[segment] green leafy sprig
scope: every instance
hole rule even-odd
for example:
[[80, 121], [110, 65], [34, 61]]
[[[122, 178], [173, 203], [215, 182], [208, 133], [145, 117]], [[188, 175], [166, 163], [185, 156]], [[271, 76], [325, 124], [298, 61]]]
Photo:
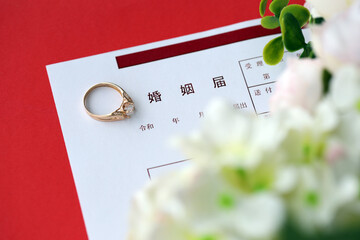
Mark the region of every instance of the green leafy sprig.
[[[301, 5], [296, 4], [288, 5], [290, 0], [272, 0], [269, 6], [269, 11], [275, 15], [271, 16], [264, 16], [267, 8], [268, 0], [261, 0], [260, 2], [259, 11], [262, 18], [261, 23], [262, 26], [267, 29], [275, 29], [280, 27], [282, 35], [270, 41], [264, 48], [263, 53], [264, 61], [270, 65], [276, 65], [282, 60], [284, 53], [284, 47], [290, 52], [294, 52], [303, 49], [303, 52], [299, 58], [311, 57], [309, 58], [315, 58], [314, 52], [312, 51], [311, 42], [306, 43], [303, 33], [301, 29], [310, 21], [311, 17], [309, 10]], [[312, 21], [322, 21], [317, 18]]]

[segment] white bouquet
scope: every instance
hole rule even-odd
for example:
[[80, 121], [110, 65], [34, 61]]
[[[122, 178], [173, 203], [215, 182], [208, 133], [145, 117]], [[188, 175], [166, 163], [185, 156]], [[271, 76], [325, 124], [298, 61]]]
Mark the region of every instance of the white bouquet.
[[[270, 49], [275, 47], [280, 55], [283, 50], [305, 49], [301, 59], [292, 59], [278, 80], [276, 92], [270, 102], [272, 113], [270, 118], [265, 119], [237, 112], [224, 102], [216, 101], [209, 106], [207, 118], [200, 130], [185, 138], [177, 139], [176, 143], [192, 160], [190, 166], [179, 172], [154, 180], [135, 196], [131, 216], [129, 240], [231, 240], [240, 239], [249, 240], [292, 239], [360, 239], [360, 1], [332, 0], [308, 0], [309, 11], [301, 6], [288, 5], [289, 0], [272, 0], [269, 10], [275, 14], [261, 23], [266, 27], [281, 26], [282, 37], [268, 44], [264, 50], [265, 60], [271, 64], [278, 62], [278, 54], [269, 55]], [[305, 43], [296, 29], [305, 25], [301, 16], [307, 16], [306, 22], [310, 21], [313, 43]], [[261, 0], [260, 11], [263, 17], [267, 1]]]

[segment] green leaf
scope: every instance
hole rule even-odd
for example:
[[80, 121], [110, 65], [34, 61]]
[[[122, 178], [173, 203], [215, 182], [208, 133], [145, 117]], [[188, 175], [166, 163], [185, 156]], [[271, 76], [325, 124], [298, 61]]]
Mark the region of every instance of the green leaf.
[[312, 24], [320, 25], [324, 23], [325, 21], [326, 20], [322, 17], [315, 17], [317, 18], [310, 17], [310, 21], [308, 21]]
[[265, 13], [266, 9], [267, 3], [268, 0], [261, 0], [259, 8], [259, 10], [261, 17], [263, 17]]
[[322, 75], [323, 91], [324, 94], [327, 94], [329, 92], [331, 79], [332, 79], [332, 74], [326, 69], [324, 69]]
[[279, 16], [283, 8], [289, 4], [289, 0], [273, 0], [269, 7], [270, 11], [276, 15], [277, 16]]
[[284, 7], [282, 10], [279, 19], [281, 25], [282, 19], [287, 13], [288, 13], [292, 14], [298, 22], [300, 26], [301, 27], [302, 27], [309, 21], [310, 17], [310, 13], [308, 9], [300, 5], [295, 4]]
[[280, 26], [280, 24], [278, 18], [273, 16], [266, 16], [261, 19], [261, 24], [264, 28], [269, 29], [274, 29]]
[[298, 22], [294, 16], [290, 13], [286, 13], [282, 18], [280, 22], [281, 26], [283, 41], [283, 42], [285, 46], [288, 51], [293, 52], [303, 48], [306, 46], [305, 40], [301, 29]]
[[282, 39], [282, 36], [280, 36], [272, 40], [268, 43], [266, 45], [264, 48], [263, 53], [264, 60], [267, 64], [271, 65], [275, 65], [281, 61], [284, 54], [284, 47]]
[[300, 57], [301, 58], [316, 58], [314, 51], [313, 53], [311, 42], [309, 42], [304, 48], [304, 50]]

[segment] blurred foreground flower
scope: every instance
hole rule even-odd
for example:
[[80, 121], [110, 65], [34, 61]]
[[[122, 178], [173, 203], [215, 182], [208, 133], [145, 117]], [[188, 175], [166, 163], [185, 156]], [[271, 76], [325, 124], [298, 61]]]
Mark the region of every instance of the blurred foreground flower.
[[[359, 19], [360, 1], [357, 1], [348, 9], [314, 30], [316, 54], [320, 57], [315, 60], [305, 59], [289, 61], [288, 66], [278, 80], [275, 94], [271, 100], [272, 117], [266, 119], [243, 113], [237, 112], [225, 102], [215, 101], [209, 107], [206, 118], [201, 128], [190, 136], [179, 138], [175, 141], [176, 146], [192, 159], [190, 165], [183, 170], [153, 181], [135, 196], [131, 218], [129, 240], [270, 240], [277, 240], [360, 239], [360, 51]], [[354, 1], [331, 2], [329, 12], [335, 5], [340, 10], [349, 6]], [[273, 0], [273, 10], [279, 5], [287, 11], [283, 4], [289, 1]], [[310, 1], [320, 13], [324, 1]]]
[[[360, 43], [359, 45], [360, 37], [360, 1], [356, 1], [352, 6], [352, 7], [341, 13], [320, 26], [316, 26], [312, 28], [313, 33], [312, 38], [314, 49], [317, 56], [321, 58], [327, 68], [332, 72], [334, 72], [345, 65], [353, 65], [360, 69]], [[335, 4], [327, 4], [330, 9]], [[335, 1], [344, 4], [348, 1], [343, 1]]]
[[271, 99], [270, 106], [272, 112], [276, 111], [280, 108], [287, 107], [299, 107], [312, 112], [321, 98], [323, 88], [322, 84], [323, 64], [319, 59], [314, 60], [310, 59], [296, 60], [298, 59], [289, 59], [287, 68], [286, 68], [277, 81], [277, 88], [275, 94]]
[[[331, 100], [325, 98], [311, 114], [302, 108], [285, 108], [277, 112], [269, 120], [235, 112], [224, 102], [216, 101], [209, 107], [206, 121], [201, 130], [186, 138], [178, 140], [177, 144], [188, 154], [193, 157], [192, 164], [186, 169], [163, 178], [152, 181], [145, 189], [137, 194], [134, 200], [134, 211], [132, 215], [130, 239], [138, 240], [153, 239], [215, 239], [279, 239], [286, 220], [294, 223], [300, 231], [311, 235], [320, 232], [326, 233], [331, 230], [339, 230], [360, 223], [359, 178], [359, 149], [355, 149], [356, 153], [349, 155], [336, 153], [333, 148], [336, 141], [342, 142], [341, 138], [343, 123]], [[350, 222], [338, 218], [342, 212], [351, 209], [353, 215]], [[341, 153], [346, 153], [350, 149], [342, 148]], [[346, 172], [342, 169], [354, 169]]]
[[216, 169], [210, 168], [206, 169], [194, 166], [185, 170], [154, 181], [141, 192], [135, 196], [131, 225], [133, 231], [130, 232], [129, 239], [150, 240], [155, 239], [159, 240], [166, 239], [189, 239], [193, 240], [218, 239], [267, 239], [276, 233], [282, 222], [284, 213], [281, 199], [272, 193], [242, 194], [233, 186], [223, 179]]
[[341, 12], [347, 9], [352, 5], [355, 0], [328, 0], [305, 0], [309, 3], [315, 8], [318, 13], [326, 19], [329, 19], [335, 16]]

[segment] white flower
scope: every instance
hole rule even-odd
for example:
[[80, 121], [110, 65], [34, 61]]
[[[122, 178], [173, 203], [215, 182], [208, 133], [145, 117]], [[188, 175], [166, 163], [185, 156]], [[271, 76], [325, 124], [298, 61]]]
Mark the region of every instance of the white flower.
[[271, 239], [271, 236], [274, 236], [281, 226], [284, 219], [284, 208], [282, 202], [279, 197], [272, 194], [264, 193], [255, 194], [246, 198], [240, 205], [236, 216], [233, 220], [238, 222], [238, 227], [239, 235], [243, 235], [247, 239]]
[[316, 10], [316, 12], [317, 12], [326, 19], [329, 19], [340, 12], [345, 10], [356, 0], [307, 0], [306, 2], [311, 4]]
[[278, 232], [284, 218], [284, 210], [282, 202], [276, 195], [268, 193], [255, 194], [247, 196], [241, 194], [234, 188], [225, 182], [215, 169], [193, 167], [154, 181], [135, 196], [128, 240], [153, 240], [214, 239], [218, 240], [253, 239], [272, 239]]
[[[316, 54], [324, 63], [328, 70], [334, 72], [342, 66], [345, 65], [353, 65], [360, 69], [360, 46], [359, 42], [360, 38], [360, 1], [356, 1], [354, 5], [344, 12], [331, 19], [323, 25], [313, 27], [312, 32], [312, 42]], [[326, 5], [330, 8], [336, 4], [333, 3], [329, 4]], [[344, 3], [345, 1], [336, 1]]]
[[360, 69], [356, 69], [355, 67], [350, 66], [346, 66], [339, 69], [334, 75], [331, 84], [330, 95], [335, 106], [342, 111], [347, 110], [356, 110], [360, 112]]
[[325, 152], [326, 160], [333, 168], [337, 175], [341, 175], [344, 173], [349, 173], [354, 174], [360, 177], [360, 114], [360, 70], [352, 66], [345, 66], [334, 73], [331, 83], [328, 101], [333, 110], [337, 112], [338, 123], [336, 127], [329, 138], [329, 142]]
[[345, 148], [344, 144], [336, 139], [331, 139], [326, 150], [325, 157], [326, 161], [329, 165], [333, 165], [337, 164], [338, 161], [344, 160], [344, 159], [346, 156], [345, 152]]
[[300, 108], [290, 108], [277, 112], [273, 115], [272, 120], [278, 122], [281, 127], [279, 131], [284, 131], [281, 134], [285, 136], [282, 141], [277, 150], [277, 158], [281, 157], [282, 164], [279, 169], [285, 166], [295, 173], [291, 175], [296, 175], [296, 166], [303, 165], [309, 165], [324, 161], [326, 153], [325, 151], [329, 143], [329, 136], [335, 132], [338, 126], [338, 117], [335, 110], [333, 108], [330, 101], [323, 101], [315, 108], [313, 115]]
[[261, 151], [267, 151], [272, 149], [276, 149], [277, 145], [281, 138], [281, 134], [276, 135], [273, 139], [269, 139], [266, 135], [275, 135], [276, 130], [276, 126], [269, 126], [267, 125], [275, 123], [264, 119], [259, 119], [255, 116], [243, 113], [239, 113], [234, 110], [231, 105], [221, 100], [214, 100], [209, 106], [206, 111], [206, 118], [200, 130], [195, 132], [189, 137], [175, 140], [175, 145], [181, 148], [185, 154], [194, 159], [197, 163], [217, 167], [227, 166], [251, 168], [257, 165], [261, 156]]
[[357, 177], [353, 175], [346, 175], [336, 178], [331, 168], [327, 164], [319, 163], [314, 166], [305, 166], [299, 167], [298, 182], [298, 186], [294, 193], [289, 196], [290, 215], [300, 229], [309, 233], [315, 233], [320, 231], [324, 232], [328, 230], [332, 227], [337, 215], [341, 212], [343, 207], [347, 206], [348, 204], [356, 201], [359, 193], [359, 185]]
[[[360, 69], [350, 66], [343, 67], [335, 73], [331, 83], [330, 92], [330, 96], [334, 106], [338, 109], [341, 117], [341, 124], [337, 134], [346, 148], [350, 147], [346, 152], [348, 156], [349, 153], [360, 152], [360, 148], [358, 147], [360, 143], [360, 136], [357, 134], [360, 130]], [[359, 156], [360, 154], [354, 154], [354, 156]]]
[[270, 108], [273, 113], [283, 108], [294, 107], [299, 107], [310, 112], [313, 111], [320, 99], [322, 92], [322, 84], [321, 80], [322, 78], [323, 66], [320, 60], [302, 59], [290, 59], [286, 68], [277, 81], [276, 86], [276, 90], [270, 101]]
[[360, 129], [360, 112], [347, 110], [339, 115], [339, 122], [338, 126], [336, 130], [333, 134], [331, 143], [330, 143], [326, 153], [327, 157], [327, 161], [332, 165], [334, 170], [338, 175], [342, 175], [346, 173], [357, 175], [360, 179], [360, 135], [359, 137]]
[[226, 180], [235, 186], [243, 193], [249, 193], [260, 190], [271, 190], [278, 193], [285, 193], [291, 190], [295, 185], [296, 165], [325, 160], [325, 151], [327, 144], [327, 136], [334, 131], [338, 123], [336, 112], [328, 101], [324, 101], [315, 108], [312, 114], [300, 108], [292, 108], [277, 112], [269, 119], [256, 118], [231, 111], [229, 105], [221, 102], [216, 102], [211, 105], [204, 123], [204, 127], [189, 138], [182, 139], [178, 143], [190, 157], [194, 158], [194, 162], [199, 165], [211, 167], [223, 173]]
[[209, 107], [206, 118], [201, 129], [187, 138], [183, 138], [177, 141], [177, 145], [190, 157], [194, 159], [195, 164], [213, 168], [221, 171], [225, 179], [239, 189], [239, 191], [246, 193], [262, 190], [276, 189], [279, 191], [286, 191], [287, 187], [280, 187], [275, 183], [280, 176], [289, 176], [281, 172], [287, 169], [280, 167], [284, 158], [278, 155], [278, 148], [285, 137], [287, 133], [281, 122], [270, 119], [257, 118], [253, 116], [240, 113], [233, 110], [230, 105], [221, 101], [214, 101]]
[[318, 60], [293, 60], [278, 82], [278, 87], [271, 105], [275, 109], [271, 118], [265, 119], [234, 111], [230, 105], [220, 101], [213, 102], [208, 109], [201, 129], [189, 137], [177, 140], [177, 144], [192, 158], [190, 166], [182, 171], [154, 180], [135, 197], [131, 217], [129, 240], [176, 240], [189, 239], [194, 240], [205, 239], [228, 240], [269, 240], [278, 239], [279, 232], [284, 225], [284, 217], [289, 215], [299, 229], [311, 233], [324, 232], [339, 225], [346, 226], [350, 211], [354, 220], [360, 219], [359, 187], [360, 167], [360, 70], [353, 66], [346, 66], [335, 72], [328, 95], [322, 97], [322, 85], [321, 81], [322, 65]]

